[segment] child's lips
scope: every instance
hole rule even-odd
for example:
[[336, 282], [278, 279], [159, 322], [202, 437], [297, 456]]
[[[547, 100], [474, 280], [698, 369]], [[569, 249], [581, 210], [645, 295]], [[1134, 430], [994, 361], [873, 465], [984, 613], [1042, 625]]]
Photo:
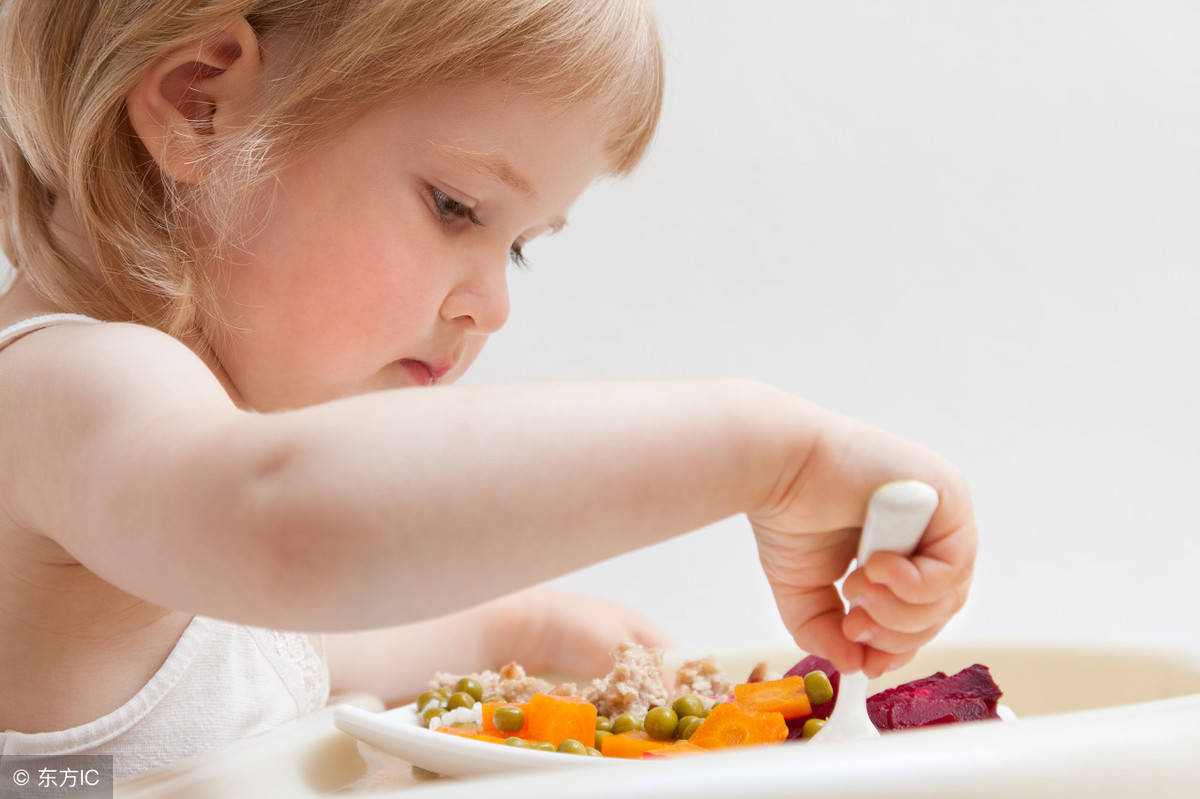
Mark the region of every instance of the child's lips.
[[450, 370], [453, 364], [445, 363], [437, 364], [414, 359], [403, 359], [397, 363], [413, 378], [417, 385], [429, 386], [433, 385]]

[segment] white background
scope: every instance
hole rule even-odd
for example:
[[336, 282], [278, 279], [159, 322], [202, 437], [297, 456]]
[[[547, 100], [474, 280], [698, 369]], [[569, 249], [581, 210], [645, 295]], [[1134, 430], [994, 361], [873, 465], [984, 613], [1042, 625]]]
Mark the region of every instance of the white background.
[[[942, 639], [1032, 638], [1199, 645], [1200, 482], [1200, 314], [1200, 5], [1183, 1], [924, 2], [697, 2], [657, 0], [669, 65], [661, 133], [634, 177], [600, 184], [577, 203], [567, 232], [528, 247], [533, 270], [511, 276], [513, 317], [486, 350], [467, 382], [557, 379], [751, 377], [765, 380], [929, 445], [954, 459], [972, 482], [982, 536], [974, 595]], [[687, 647], [718, 648], [786, 642], [744, 519], [737, 518], [559, 579], [562, 586], [623, 600], [641, 610]]]
[[[533, 271], [510, 276], [513, 317], [487, 348], [468, 380], [747, 377], [763, 379], [931, 446], [953, 459], [970, 479], [982, 532], [974, 595], [941, 640], [1022, 637], [1179, 645], [1200, 643], [1200, 490], [1200, 233], [1200, 6], [1189, 2], [1063, 0], [1011, 2], [695, 2], [658, 0], [669, 73], [661, 130], [643, 166], [629, 180], [604, 182], [580, 199], [563, 234], [528, 246]], [[628, 601], [690, 648], [786, 642], [744, 519], [737, 518], [560, 579], [559, 585]]]

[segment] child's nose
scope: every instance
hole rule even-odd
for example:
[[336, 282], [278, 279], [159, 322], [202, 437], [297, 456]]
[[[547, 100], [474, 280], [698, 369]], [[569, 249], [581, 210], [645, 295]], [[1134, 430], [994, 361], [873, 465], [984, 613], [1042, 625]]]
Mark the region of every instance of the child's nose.
[[467, 320], [475, 332], [490, 334], [500, 329], [508, 318], [510, 307], [507, 285], [506, 264], [502, 263], [498, 266], [491, 264], [474, 269], [453, 287], [443, 302], [440, 315], [448, 321]]

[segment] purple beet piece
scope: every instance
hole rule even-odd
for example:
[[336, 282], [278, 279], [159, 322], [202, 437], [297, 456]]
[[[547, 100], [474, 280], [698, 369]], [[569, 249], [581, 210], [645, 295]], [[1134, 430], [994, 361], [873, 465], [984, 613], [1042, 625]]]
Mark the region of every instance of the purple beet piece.
[[813, 671], [820, 670], [825, 672], [831, 683], [833, 690], [833, 697], [827, 702], [813, 706], [811, 714], [802, 718], [788, 720], [789, 740], [801, 738], [803, 725], [808, 718], [827, 719], [832, 712], [837, 699], [840, 682], [840, 674], [829, 660], [810, 654], [793, 666], [784, 676], [804, 676]]
[[868, 714], [877, 728], [882, 731], [965, 721], [997, 718], [996, 703], [1002, 693], [993, 680], [987, 667], [980, 664], [975, 664], [948, 678], [943, 671], [878, 693], [867, 699]]

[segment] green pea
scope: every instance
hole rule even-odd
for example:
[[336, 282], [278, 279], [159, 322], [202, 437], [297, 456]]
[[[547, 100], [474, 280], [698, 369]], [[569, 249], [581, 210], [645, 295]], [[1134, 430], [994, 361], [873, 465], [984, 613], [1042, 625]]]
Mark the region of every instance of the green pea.
[[477, 730], [477, 726], [472, 722], [455, 722], [450, 725], [451, 728], [463, 730]]
[[587, 747], [587, 755], [594, 757], [603, 757], [602, 753], [598, 749], [591, 747]]
[[498, 694], [493, 694], [482, 698], [480, 701], [487, 703], [491, 703], [496, 704], [503, 703], [507, 700], [504, 697]]
[[804, 675], [805, 690], [812, 705], [814, 706], [826, 703], [833, 699], [834, 693], [833, 687], [827, 674], [821, 670], [816, 670]]
[[612, 722], [607, 716], [597, 716], [595, 728], [598, 731], [611, 731], [612, 727]]
[[678, 722], [678, 716], [672, 708], [664, 706], [660, 706], [651, 709], [645, 717], [644, 726], [646, 733], [652, 738], [659, 740], [669, 740], [674, 738]]
[[445, 697], [438, 693], [433, 691], [427, 691], [420, 694], [416, 701], [416, 707], [418, 711], [422, 711], [432, 703], [434, 703], [439, 707], [445, 707]]
[[687, 694], [676, 699], [672, 707], [679, 718], [690, 716], [698, 716], [704, 711], [704, 703], [698, 695], [694, 694]]
[[631, 714], [626, 713], [619, 716], [612, 720], [611, 727], [611, 733], [618, 734], [639, 729], [643, 726], [636, 717]]
[[815, 736], [825, 726], [826, 720], [811, 718], [805, 721], [802, 730], [802, 738], [809, 739]]
[[503, 744], [519, 748], [528, 748], [529, 744], [522, 738], [513, 736], [504, 739]]
[[542, 751], [554, 752], [557, 751], [555, 746], [548, 742], [537, 741], [539, 742], [532, 742], [529, 744], [530, 748]]
[[479, 701], [482, 696], [482, 688], [479, 682], [469, 677], [463, 677], [457, 683], [455, 687], [455, 691], [469, 694], [475, 701]]
[[557, 752], [580, 755], [587, 755], [587, 747], [577, 740], [568, 738], [562, 741], [557, 748]]
[[422, 721], [422, 725], [428, 727], [430, 721], [435, 717], [442, 715], [443, 709], [435, 706], [426, 709], [421, 713], [420, 717]]
[[595, 747], [602, 750], [602, 744], [603, 740], [613, 734], [612, 732], [598, 730], [595, 734]]
[[476, 699], [468, 693], [464, 692], [456, 692], [450, 696], [445, 707], [450, 710], [456, 709], [461, 707], [470, 708], [474, 706]]
[[703, 722], [703, 718], [693, 715], [689, 715], [679, 719], [678, 725], [676, 731], [676, 737], [679, 739], [689, 739], [692, 735], [700, 726]]
[[507, 732], [519, 732], [524, 726], [525, 720], [523, 711], [519, 707], [504, 706], [496, 709], [493, 713], [493, 724], [499, 730]]

